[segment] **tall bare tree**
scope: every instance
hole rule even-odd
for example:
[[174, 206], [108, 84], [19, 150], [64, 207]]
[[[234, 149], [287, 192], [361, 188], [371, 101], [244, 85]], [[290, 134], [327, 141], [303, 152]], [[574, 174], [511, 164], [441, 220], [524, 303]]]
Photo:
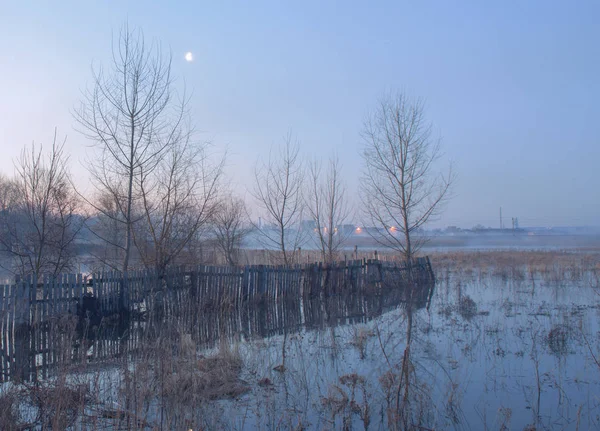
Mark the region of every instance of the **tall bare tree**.
[[136, 223], [134, 230], [134, 240], [146, 267], [154, 267], [161, 276], [171, 264], [175, 263], [178, 256], [202, 228], [208, 228], [208, 223], [217, 211], [219, 186], [223, 170], [224, 158], [216, 164], [211, 163], [205, 146], [194, 143], [187, 132], [178, 138], [156, 167], [146, 174], [143, 170], [140, 179], [141, 207], [145, 218]]
[[303, 168], [299, 153], [299, 147], [297, 142], [292, 140], [292, 136], [289, 132], [283, 143], [274, 154], [272, 150], [267, 161], [257, 164], [255, 171], [255, 182], [252, 194], [257, 201], [264, 214], [264, 223], [256, 227], [260, 235], [260, 240], [266, 248], [275, 249], [281, 252], [282, 260], [285, 265], [294, 262], [297, 250], [303, 243], [304, 237], [300, 224], [302, 219], [303, 205]]
[[56, 130], [52, 146], [48, 154], [44, 154], [42, 146], [32, 145], [30, 151], [23, 150], [19, 159], [15, 162], [16, 176], [12, 183], [12, 196], [5, 201], [5, 206], [0, 216], [0, 246], [10, 258], [12, 272], [19, 275], [33, 275], [37, 277], [46, 274], [53, 276], [72, 269], [75, 259], [75, 240], [83, 222], [82, 217], [76, 213], [78, 205], [77, 196], [71, 185], [67, 163], [67, 157], [64, 153], [64, 142], [57, 142]]
[[218, 209], [215, 214], [213, 221], [214, 234], [218, 247], [223, 254], [228, 265], [236, 265], [238, 262], [238, 256], [241, 245], [249, 230], [244, 224], [247, 212], [244, 200], [236, 196], [230, 195], [221, 201]]
[[341, 226], [349, 219], [350, 211], [346, 198], [346, 189], [341, 177], [341, 166], [337, 157], [331, 157], [328, 162], [326, 172], [322, 171], [320, 162], [314, 160], [310, 165], [310, 188], [307, 194], [307, 206], [309, 214], [315, 224], [315, 230], [314, 237], [324, 262], [330, 263], [334, 261], [340, 249], [350, 235]]
[[425, 223], [438, 214], [448, 197], [454, 178], [451, 165], [446, 175], [435, 172], [434, 164], [441, 154], [439, 140], [432, 139], [432, 126], [425, 120], [423, 103], [419, 101], [412, 101], [405, 95], [401, 93], [395, 96], [389, 96], [381, 99], [377, 108], [366, 120], [362, 131], [364, 170], [361, 183], [361, 194], [366, 222], [379, 228], [381, 233], [371, 233], [375, 240], [402, 253], [409, 261], [425, 243], [426, 237], [414, 235]]
[[112, 195], [112, 200], [119, 207], [116, 214], [105, 212], [101, 206], [94, 205], [104, 216], [112, 218], [125, 227], [125, 234], [121, 269], [126, 272], [129, 266], [132, 247], [132, 233], [135, 220], [134, 208], [141, 199], [139, 184], [141, 176], [150, 174], [181, 137], [181, 126], [186, 114], [186, 98], [178, 99], [173, 88], [171, 73], [171, 55], [164, 55], [159, 45], [146, 45], [141, 31], [133, 31], [125, 24], [112, 48], [112, 62], [107, 71], [101, 67], [93, 70], [93, 87], [85, 93], [80, 107], [74, 114], [82, 133], [94, 142], [100, 153], [89, 162], [89, 167], [95, 187], [104, 194]]

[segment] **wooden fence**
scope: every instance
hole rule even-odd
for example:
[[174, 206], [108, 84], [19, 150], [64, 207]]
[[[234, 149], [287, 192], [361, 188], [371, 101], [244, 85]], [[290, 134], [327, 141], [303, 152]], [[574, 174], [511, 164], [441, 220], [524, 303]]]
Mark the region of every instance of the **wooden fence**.
[[172, 302], [164, 303], [163, 298], [168, 295], [190, 296], [199, 307], [206, 309], [224, 304], [236, 306], [246, 303], [282, 300], [307, 296], [335, 295], [343, 292], [367, 289], [376, 290], [403, 283], [409, 279], [424, 280], [434, 280], [429, 258], [417, 258], [411, 265], [373, 260], [349, 261], [325, 265], [321, 263], [285, 266], [273, 266], [263, 265], [240, 267], [210, 266], [199, 266], [191, 270], [173, 269], [161, 278], [152, 270], [131, 271], [125, 274], [117, 272], [105, 272], [85, 277], [81, 274], [66, 274], [55, 278], [45, 277], [41, 280], [26, 277], [13, 285], [0, 285], [0, 307], [1, 327], [38, 324], [62, 315], [77, 314], [86, 295], [94, 298], [103, 316], [123, 312], [136, 312], [141, 307], [147, 310], [164, 310]]
[[[262, 298], [258, 304], [248, 300], [237, 305], [231, 302], [207, 303], [190, 280], [188, 288], [173, 289], [163, 293], [160, 303], [161, 318], [140, 322], [134, 321], [103, 324], [96, 328], [80, 327], [82, 321], [65, 315], [2, 332], [0, 366], [0, 381], [32, 381], [54, 375], [57, 369], [73, 371], [90, 371], [120, 358], [132, 358], [148, 349], [159, 339], [172, 340], [174, 347], [182, 337], [190, 337], [197, 347], [212, 347], [224, 339], [265, 337], [277, 334], [292, 334], [304, 328], [324, 328], [367, 321], [403, 304], [410, 303], [416, 308], [427, 307], [433, 293], [433, 280], [428, 278], [414, 285], [392, 282], [388, 287], [380, 280], [361, 288], [349, 288], [334, 295], [302, 296], [288, 295], [280, 300], [266, 300]], [[227, 280], [227, 272], [221, 268], [221, 278]], [[202, 286], [201, 280], [196, 280], [196, 286]], [[263, 278], [270, 278], [265, 271]], [[183, 272], [182, 278], [190, 277]], [[106, 284], [115, 282], [107, 279]]]
[[[25, 278], [13, 284], [0, 286], [0, 380], [42, 378], [54, 364], [72, 362], [74, 357], [88, 357], [88, 346], [73, 347], [73, 334], [78, 320], [68, 317], [80, 314], [86, 298], [92, 298], [102, 316], [123, 312], [135, 313], [143, 309], [164, 318], [177, 318], [199, 340], [210, 341], [224, 332], [241, 331], [251, 336], [268, 334], [287, 328], [332, 324], [331, 320], [361, 318], [386, 306], [406, 300], [404, 287], [416, 280], [421, 287], [412, 299], [421, 306], [429, 300], [434, 280], [429, 258], [415, 260], [411, 265], [371, 260], [340, 262], [332, 265], [314, 264], [287, 266], [269, 266], [265, 265], [238, 267], [199, 266], [190, 270], [171, 270], [162, 278], [152, 271], [131, 271], [124, 275], [116, 272], [96, 274], [87, 277], [80, 274], [61, 275], [55, 278], [45, 277], [40, 280]], [[119, 356], [125, 351], [134, 351], [140, 343], [140, 338], [129, 326], [125, 340], [114, 326], [108, 329], [111, 335], [96, 339], [92, 355], [99, 359]]]

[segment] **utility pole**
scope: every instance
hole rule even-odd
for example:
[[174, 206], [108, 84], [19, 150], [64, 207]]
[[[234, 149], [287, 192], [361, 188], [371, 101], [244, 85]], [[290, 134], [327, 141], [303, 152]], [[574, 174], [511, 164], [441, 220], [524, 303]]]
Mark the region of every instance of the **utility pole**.
[[502, 231], [503, 227], [502, 210], [502, 209], [501, 205], [500, 207], [499, 215], [500, 219], [500, 228]]

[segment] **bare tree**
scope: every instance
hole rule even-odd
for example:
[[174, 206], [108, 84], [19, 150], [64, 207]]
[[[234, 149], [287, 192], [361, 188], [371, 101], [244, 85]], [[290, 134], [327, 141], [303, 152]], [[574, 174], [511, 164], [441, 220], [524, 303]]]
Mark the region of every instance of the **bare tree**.
[[255, 172], [255, 184], [252, 193], [264, 214], [264, 223], [256, 226], [263, 246], [280, 251], [283, 263], [287, 265], [294, 262], [297, 250], [302, 244], [304, 240], [304, 234], [301, 229], [300, 223], [302, 219], [303, 201], [302, 189], [303, 185], [303, 169], [299, 154], [298, 143], [292, 141], [291, 133], [288, 133], [283, 144], [274, 155], [271, 150], [268, 161], [256, 165]]
[[12, 260], [9, 251], [10, 249], [5, 242], [10, 243], [9, 237], [12, 225], [12, 219], [17, 208], [18, 204], [18, 188], [15, 180], [0, 173], [0, 269], [8, 269], [8, 273], [12, 273]]
[[174, 263], [179, 255], [202, 228], [206, 228], [216, 211], [218, 202], [219, 182], [223, 172], [224, 157], [218, 164], [211, 164], [205, 146], [193, 143], [189, 134], [186, 132], [181, 135], [155, 168], [148, 173], [142, 171], [139, 187], [141, 195], [141, 203], [144, 219], [135, 224], [134, 239], [145, 267], [154, 267], [161, 276], [170, 264]]
[[71, 185], [67, 164], [67, 158], [64, 153], [64, 142], [59, 143], [55, 132], [51, 151], [45, 156], [41, 145], [38, 150], [33, 144], [30, 151], [23, 150], [20, 157], [15, 163], [16, 175], [13, 184], [13, 195], [8, 201], [7, 207], [2, 210], [0, 234], [0, 246], [11, 259], [11, 269], [14, 274], [40, 276], [44, 274], [55, 276], [72, 268], [75, 258], [75, 239], [82, 226], [83, 218], [76, 213], [78, 203], [77, 196]]
[[383, 245], [398, 250], [409, 261], [425, 242], [425, 237], [414, 235], [427, 221], [438, 214], [449, 195], [449, 191], [454, 179], [451, 166], [446, 176], [434, 171], [434, 163], [440, 156], [440, 142], [433, 139], [431, 125], [425, 120], [423, 103], [410, 101], [405, 94], [383, 98], [374, 112], [365, 122], [362, 134], [365, 146], [363, 154], [364, 168], [361, 184], [361, 194], [366, 222], [381, 229], [379, 233], [371, 233], [374, 239]]
[[223, 254], [228, 265], [237, 265], [239, 250], [245, 237], [248, 233], [248, 228], [244, 226], [244, 222], [247, 212], [245, 203], [243, 199], [230, 195], [221, 202], [213, 220], [214, 235], [216, 239], [218, 247]]
[[113, 44], [111, 68], [107, 72], [101, 67], [93, 71], [93, 88], [85, 92], [80, 109], [73, 114], [83, 134], [94, 142], [100, 153], [88, 164], [95, 187], [104, 194], [112, 195], [112, 200], [118, 207], [118, 213], [105, 212], [101, 206], [94, 205], [97, 210], [125, 227], [122, 270], [127, 271], [130, 262], [133, 225], [136, 220], [134, 210], [140, 199], [139, 185], [141, 176], [150, 174], [180, 138], [181, 125], [186, 113], [186, 99], [176, 99], [171, 74], [171, 55], [163, 55], [159, 45], [145, 45], [143, 34], [139, 31], [130, 30], [126, 24], [120, 31], [117, 42]]
[[314, 160], [310, 165], [310, 189], [307, 195], [307, 207], [310, 215], [315, 224], [315, 233], [314, 237], [324, 262], [330, 263], [334, 261], [338, 252], [349, 235], [341, 226], [349, 219], [350, 213], [346, 198], [346, 190], [341, 178], [341, 166], [337, 157], [331, 157], [328, 162], [327, 170], [323, 174], [320, 162]]
[[10, 211], [9, 210], [17, 205], [18, 197], [18, 187], [14, 179], [8, 177], [1, 173], [0, 174], [0, 212]]

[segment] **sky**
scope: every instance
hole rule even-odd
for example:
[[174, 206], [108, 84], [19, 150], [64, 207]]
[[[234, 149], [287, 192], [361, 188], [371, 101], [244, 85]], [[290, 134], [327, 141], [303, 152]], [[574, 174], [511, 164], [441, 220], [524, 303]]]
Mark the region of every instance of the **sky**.
[[[252, 185], [255, 163], [292, 131], [307, 158], [339, 155], [353, 207], [360, 207], [357, 192], [362, 164], [360, 131], [365, 117], [383, 94], [400, 91], [426, 102], [426, 116], [442, 143], [443, 157], [436, 168], [443, 169], [452, 161], [458, 177], [452, 197], [441, 216], [430, 227], [486, 225], [498, 228], [500, 206], [507, 224], [516, 216], [522, 226], [600, 225], [600, 25], [600, 2], [506, 1], [501, 2], [391, 1], [214, 2], [200, 1], [142, 2], [23, 1], [2, 3], [0, 19], [0, 173], [13, 174], [13, 164], [23, 147], [35, 143], [50, 144], [55, 128], [66, 143], [74, 176], [84, 189], [87, 185], [85, 162], [96, 154], [88, 141], [74, 129], [73, 110], [80, 104], [82, 90], [91, 85], [92, 65], [109, 65], [112, 39], [124, 22], [142, 29], [146, 38], [171, 51], [177, 87], [192, 91], [190, 105], [193, 121], [202, 138], [212, 143], [215, 153], [228, 152], [227, 173], [233, 186], [242, 197]], [[192, 51], [195, 61], [186, 63], [184, 55]]]

